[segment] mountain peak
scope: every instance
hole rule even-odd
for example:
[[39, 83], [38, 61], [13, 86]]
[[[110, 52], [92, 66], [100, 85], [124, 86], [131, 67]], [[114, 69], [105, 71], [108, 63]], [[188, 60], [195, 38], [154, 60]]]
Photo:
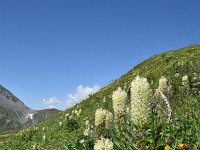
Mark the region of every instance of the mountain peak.
[[0, 86], [0, 94], [7, 98], [9, 100], [11, 100], [16, 103], [19, 102], [23, 103], [24, 104], [23, 102], [14, 95], [7, 89], [1, 85]]

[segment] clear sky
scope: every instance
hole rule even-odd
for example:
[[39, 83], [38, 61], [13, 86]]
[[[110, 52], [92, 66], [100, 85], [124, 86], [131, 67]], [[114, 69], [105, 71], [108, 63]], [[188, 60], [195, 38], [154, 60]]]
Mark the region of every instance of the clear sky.
[[90, 92], [106, 85], [115, 79], [126, 73], [131, 68], [154, 55], [173, 49], [178, 49], [188, 45], [195, 44], [200, 42], [200, 0], [128, 0], [124, 1], [120, 0], [0, 0], [0, 84], [8, 89], [30, 107], [34, 109], [41, 109], [51, 106], [61, 109], [67, 108], [72, 101], [78, 101]]

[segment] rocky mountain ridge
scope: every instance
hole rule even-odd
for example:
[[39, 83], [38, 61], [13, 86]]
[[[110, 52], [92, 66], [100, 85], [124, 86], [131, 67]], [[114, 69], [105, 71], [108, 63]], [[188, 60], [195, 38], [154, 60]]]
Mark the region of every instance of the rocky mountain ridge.
[[[0, 131], [10, 130], [17, 129], [28, 126], [34, 124], [35, 124], [48, 118], [49, 117], [48, 115], [53, 113], [54, 114], [59, 111], [53, 109], [52, 111], [46, 110], [41, 111], [37, 110], [34, 110], [25, 105], [21, 100], [14, 95], [8, 90], [1, 85], [0, 86]], [[36, 116], [36, 117], [33, 116], [37, 115]]]

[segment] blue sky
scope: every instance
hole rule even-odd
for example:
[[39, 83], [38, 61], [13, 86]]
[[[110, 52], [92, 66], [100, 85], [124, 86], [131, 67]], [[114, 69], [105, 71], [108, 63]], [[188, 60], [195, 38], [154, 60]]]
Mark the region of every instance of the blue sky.
[[200, 4], [200, 0], [170, 0], [166, 1], [162, 0], [129, 0], [125, 1], [117, 0], [52, 0], [5, 0], [0, 2], [0, 84], [5, 87], [22, 100], [25, 104], [34, 109], [41, 109], [53, 105], [60, 109], [63, 109], [69, 106], [70, 100], [78, 101], [90, 92], [104, 86], [124, 74], [130, 69], [144, 60], [152, 56], [169, 50], [178, 49], [191, 44], [195, 44], [200, 42], [200, 12], [199, 8]]

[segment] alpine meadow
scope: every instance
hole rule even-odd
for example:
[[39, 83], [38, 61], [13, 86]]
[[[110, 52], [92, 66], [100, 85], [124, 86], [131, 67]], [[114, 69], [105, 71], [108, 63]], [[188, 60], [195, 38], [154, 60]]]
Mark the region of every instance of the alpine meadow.
[[4, 138], [0, 137], [0, 149], [5, 150], [93, 150], [153, 150], [160, 149], [170, 137], [174, 139], [173, 147], [176, 149], [180, 148], [181, 144], [189, 146], [190, 150], [200, 150], [200, 45], [192, 45], [178, 50], [174, 50], [154, 56], [138, 65], [131, 70], [126, 74], [122, 76], [109, 85], [101, 89], [78, 104], [68, 109], [53, 116], [53, 117], [34, 126], [20, 130], [15, 134]]

